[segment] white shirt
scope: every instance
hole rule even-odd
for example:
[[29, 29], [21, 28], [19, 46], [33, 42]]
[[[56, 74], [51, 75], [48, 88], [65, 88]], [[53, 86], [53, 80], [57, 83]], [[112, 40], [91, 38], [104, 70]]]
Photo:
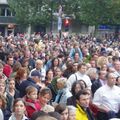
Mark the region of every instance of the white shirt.
[[[70, 91], [72, 86], [72, 85], [75, 81], [79, 80], [83, 80], [86, 84], [89, 89], [91, 89], [91, 86], [92, 84], [90, 79], [89, 76], [85, 75], [87, 74], [81, 74], [79, 71], [77, 72], [76, 73], [71, 75], [68, 79], [67, 82], [67, 86], [69, 89]], [[77, 80], [76, 78], [77, 76]]]
[[115, 113], [119, 113], [118, 112], [120, 108], [120, 88], [118, 86], [114, 85], [111, 89], [111, 86], [110, 88], [107, 84], [101, 87], [95, 92], [93, 100], [93, 104], [98, 105], [98, 106], [102, 105], [115, 112]]

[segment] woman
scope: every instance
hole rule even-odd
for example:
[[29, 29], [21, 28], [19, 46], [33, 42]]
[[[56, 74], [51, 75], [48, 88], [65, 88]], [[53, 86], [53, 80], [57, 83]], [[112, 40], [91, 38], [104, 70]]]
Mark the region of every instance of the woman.
[[68, 88], [67, 87], [67, 79], [63, 77], [62, 77], [58, 79], [57, 80], [57, 85], [58, 91], [57, 95], [55, 99], [55, 103], [62, 103], [66, 104], [67, 102], [67, 98], [71, 97], [72, 95]]
[[68, 109], [66, 105], [64, 104], [59, 104], [55, 107], [55, 111], [61, 114], [61, 120], [68, 120]]
[[16, 74], [15, 79], [15, 86], [18, 91], [20, 90], [20, 84], [27, 79], [27, 72], [25, 68], [21, 67], [21, 69], [20, 67]]
[[50, 101], [52, 97], [52, 94], [50, 89], [46, 87], [46, 88], [41, 89], [38, 96], [40, 107], [41, 105], [41, 110], [42, 110], [47, 113], [50, 112], [54, 111], [54, 108], [50, 105], [48, 104]]
[[14, 99], [19, 98], [19, 92], [15, 87], [15, 79], [13, 78], [9, 78], [8, 93], [14, 98]]
[[67, 105], [72, 105], [76, 107], [76, 100], [75, 96], [78, 92], [79, 91], [83, 89], [83, 87], [81, 83], [81, 81], [75, 81], [72, 86], [71, 93], [72, 91], [72, 96], [67, 99]]
[[53, 79], [53, 73], [52, 69], [50, 69], [46, 72], [46, 76], [45, 85], [48, 86], [50, 84]]
[[8, 119], [11, 120], [28, 120], [28, 119], [25, 115], [25, 109], [26, 111], [25, 104], [21, 98], [17, 98], [14, 102], [13, 107], [13, 112], [10, 118]]

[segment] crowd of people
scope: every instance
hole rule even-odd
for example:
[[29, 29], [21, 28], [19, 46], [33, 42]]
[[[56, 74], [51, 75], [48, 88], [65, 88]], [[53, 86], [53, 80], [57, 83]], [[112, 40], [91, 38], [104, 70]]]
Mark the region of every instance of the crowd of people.
[[75, 34], [63, 37], [59, 41], [59, 37], [47, 34], [43, 37], [41, 37], [40, 33], [33, 33], [28, 40], [26, 34], [17, 34], [15, 37], [12, 33], [7, 37], [0, 36], [0, 119], [3, 120], [105, 120], [120, 119], [120, 46], [119, 39], [115, 39], [111, 34], [106, 36], [106, 35], [98, 39], [98, 38], [88, 35], [84, 36]]

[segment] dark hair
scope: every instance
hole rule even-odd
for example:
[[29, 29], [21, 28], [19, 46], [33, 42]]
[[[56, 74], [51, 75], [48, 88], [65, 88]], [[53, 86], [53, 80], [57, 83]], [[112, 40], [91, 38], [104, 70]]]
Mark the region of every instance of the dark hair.
[[55, 108], [55, 111], [61, 114], [65, 109], [66, 111], [67, 106], [66, 105], [61, 103], [62, 104], [58, 104]]
[[39, 91], [39, 96], [43, 96], [47, 94], [49, 94], [51, 99], [52, 97], [52, 93], [50, 89], [46, 87], [42, 89]]
[[55, 111], [53, 112], [49, 112], [48, 114], [52, 117], [56, 118], [57, 120], [61, 120], [61, 114]]
[[116, 79], [117, 82], [120, 77], [119, 75]]
[[72, 95], [73, 95], [77, 94], [75, 92], [76, 85], [79, 84], [81, 88], [82, 89], [83, 89], [81, 85], [80, 81], [75, 81], [72, 85], [71, 91]]
[[22, 101], [25, 106], [25, 103], [22, 98], [17, 98], [14, 100], [13, 107], [13, 113], [15, 110], [15, 106], [17, 102]]
[[76, 100], [79, 100], [81, 95], [90, 95], [86, 89], [82, 89], [84, 90], [80, 90], [76, 95]]

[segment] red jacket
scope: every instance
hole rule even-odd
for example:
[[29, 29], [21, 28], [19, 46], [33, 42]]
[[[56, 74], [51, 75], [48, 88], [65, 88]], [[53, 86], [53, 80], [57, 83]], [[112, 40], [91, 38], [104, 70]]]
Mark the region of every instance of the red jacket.
[[11, 77], [10, 76], [12, 72], [13, 71], [11, 66], [7, 64], [6, 63], [3, 69], [3, 72], [7, 77]]
[[25, 102], [27, 114], [28, 117], [31, 118], [32, 114], [35, 112], [40, 110], [41, 108], [40, 104], [39, 104], [38, 100], [34, 101], [30, 99], [26, 98], [24, 100]]

